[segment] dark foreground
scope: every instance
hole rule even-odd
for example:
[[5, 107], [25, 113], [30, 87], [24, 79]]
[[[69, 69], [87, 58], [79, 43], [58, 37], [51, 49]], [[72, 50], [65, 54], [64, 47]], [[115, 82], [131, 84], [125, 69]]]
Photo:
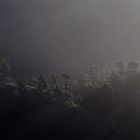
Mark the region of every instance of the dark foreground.
[[81, 80], [77, 85], [68, 75], [64, 74], [62, 76], [62, 80], [57, 80], [55, 76], [52, 75], [51, 79], [46, 79], [41, 75], [37, 78], [25, 76], [17, 77], [19, 76], [11, 76], [10, 67], [6, 59], [0, 59], [0, 140], [80, 140], [140, 140], [140, 71], [136, 62], [130, 62], [126, 67], [121, 63], [117, 63], [115, 70], [109, 71], [105, 69], [100, 69], [96, 66], [92, 67], [86, 77], [84, 85]]
[[37, 139], [38, 140], [76, 140], [112, 140], [121, 140], [128, 139], [126, 140], [139, 139], [140, 137], [139, 132], [136, 125], [136, 128], [130, 128], [129, 123], [129, 119], [128, 121], [126, 117], [126, 121], [119, 124], [123, 119], [119, 120], [117, 117], [117, 120], [110, 117], [106, 117], [92, 111], [88, 111], [82, 107], [74, 106], [67, 106], [61, 101], [53, 103], [48, 105], [44, 97], [38, 95], [33, 93], [32, 90], [27, 91], [31, 94], [25, 94], [21, 96], [16, 96], [16, 87], [8, 85], [0, 88], [0, 125], [1, 129], [0, 132], [0, 136], [2, 140], [4, 139], [8, 140], [12, 139], [23, 140], [33, 140]]

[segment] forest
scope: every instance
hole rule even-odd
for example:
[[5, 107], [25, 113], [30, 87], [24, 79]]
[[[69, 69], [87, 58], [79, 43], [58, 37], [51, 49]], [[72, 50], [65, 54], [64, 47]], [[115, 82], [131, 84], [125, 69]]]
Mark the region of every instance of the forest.
[[139, 132], [140, 128], [140, 73], [139, 64], [132, 61], [126, 64], [117, 61], [114, 65], [110, 66], [93, 65], [83, 77], [79, 80], [74, 79], [63, 71], [61, 76], [52, 75], [48, 76], [41, 74], [37, 76], [25, 74], [17, 75], [13, 68], [10, 64], [10, 60], [2, 56], [0, 59], [0, 128], [1, 126], [0, 135], [1, 139], [26, 139], [35, 140], [33, 139], [44, 140], [109, 140], [140, 140], [140, 134]]

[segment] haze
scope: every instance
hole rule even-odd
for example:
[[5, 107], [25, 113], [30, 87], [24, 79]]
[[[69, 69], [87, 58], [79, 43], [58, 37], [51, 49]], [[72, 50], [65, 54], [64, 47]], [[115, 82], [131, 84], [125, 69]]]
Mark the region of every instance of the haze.
[[9, 58], [17, 71], [35, 72], [36, 73], [40, 72], [45, 73], [61, 73], [65, 72], [74, 75], [79, 75], [85, 73], [92, 64], [109, 64], [114, 62], [117, 60], [121, 60], [125, 62], [133, 60], [139, 62], [140, 60], [140, 0], [67, 0], [0, 0], [0, 54]]

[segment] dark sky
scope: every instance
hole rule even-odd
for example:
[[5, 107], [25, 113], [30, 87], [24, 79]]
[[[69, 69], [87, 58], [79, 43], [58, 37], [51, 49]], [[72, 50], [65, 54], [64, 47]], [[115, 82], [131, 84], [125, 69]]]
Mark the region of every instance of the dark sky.
[[73, 75], [85, 73], [89, 66], [96, 63], [103, 64], [109, 64], [117, 60], [128, 61], [132, 60], [140, 62], [140, 0], [67, 0], [0, 0], [0, 54], [8, 57], [14, 65], [17, 71], [37, 72], [50, 73], [60, 73], [67, 72]]

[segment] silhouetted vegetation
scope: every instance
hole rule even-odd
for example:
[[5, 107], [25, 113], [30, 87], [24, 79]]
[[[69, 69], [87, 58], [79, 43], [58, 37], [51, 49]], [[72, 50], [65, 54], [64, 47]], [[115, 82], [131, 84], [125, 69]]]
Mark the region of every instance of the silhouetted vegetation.
[[126, 65], [121, 62], [117, 62], [114, 66], [110, 67], [95, 65], [91, 67], [89, 71], [80, 82], [75, 81], [68, 75], [64, 73], [59, 78], [53, 75], [49, 78], [46, 78], [41, 74], [37, 77], [24, 75], [18, 76], [18, 78], [11, 75], [11, 70], [9, 62], [6, 58], [0, 58], [0, 110], [1, 134], [0, 136], [6, 139], [47, 139], [52, 140], [65, 139], [80, 139], [89, 140], [94, 139], [98, 140], [103, 139], [118, 140], [131, 139], [135, 140], [140, 139], [139, 129], [140, 125], [140, 77], [139, 64], [134, 62], [130, 62]]

